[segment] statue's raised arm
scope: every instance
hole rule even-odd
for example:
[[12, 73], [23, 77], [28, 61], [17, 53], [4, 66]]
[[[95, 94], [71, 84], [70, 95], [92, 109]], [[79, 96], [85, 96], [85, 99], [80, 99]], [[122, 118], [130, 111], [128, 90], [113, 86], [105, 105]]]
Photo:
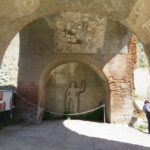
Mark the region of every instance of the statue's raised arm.
[[85, 83], [86, 82], [82, 81], [81, 82], [80, 92], [84, 92], [85, 90]]

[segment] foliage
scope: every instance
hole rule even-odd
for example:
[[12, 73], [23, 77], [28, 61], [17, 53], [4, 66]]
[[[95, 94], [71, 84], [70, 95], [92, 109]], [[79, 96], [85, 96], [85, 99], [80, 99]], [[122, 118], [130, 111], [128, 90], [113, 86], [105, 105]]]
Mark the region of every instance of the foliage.
[[132, 96], [134, 98], [138, 98], [139, 96], [137, 93], [136, 95], [133, 91]]
[[43, 119], [44, 120], [52, 120], [65, 119], [64, 116], [61, 116], [53, 115], [48, 112], [44, 112]]
[[15, 122], [13, 120], [10, 120], [6, 121], [0, 122], [0, 130], [4, 129], [3, 128], [13, 124]]
[[140, 125], [138, 128], [138, 129], [143, 130], [147, 130], [148, 129], [146, 125]]
[[69, 118], [68, 116], [67, 120], [71, 120], [70, 116]]
[[137, 37], [136, 39], [136, 42], [137, 44], [141, 42], [140, 41]]
[[50, 120], [65, 119], [69, 120], [72, 119], [77, 119], [84, 120], [95, 121], [99, 121], [103, 122], [104, 120], [104, 109], [103, 107], [99, 109], [89, 113], [80, 115], [67, 115], [67, 112], [65, 116], [59, 116], [53, 115], [47, 112], [44, 112], [43, 119], [44, 120]]
[[89, 120], [90, 121], [104, 121], [103, 115], [104, 117], [103, 108], [100, 108], [102, 109], [96, 110], [96, 111], [85, 114], [79, 115], [74, 116], [68, 115], [65, 117], [70, 117], [72, 119]]
[[148, 67], [148, 64], [142, 59], [140, 60], [139, 61], [139, 67]]

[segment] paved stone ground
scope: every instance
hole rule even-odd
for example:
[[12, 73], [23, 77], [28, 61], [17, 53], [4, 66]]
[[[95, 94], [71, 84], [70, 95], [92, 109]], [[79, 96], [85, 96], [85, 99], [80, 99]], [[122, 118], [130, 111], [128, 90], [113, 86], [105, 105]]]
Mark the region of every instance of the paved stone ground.
[[29, 125], [19, 124], [7, 127], [0, 131], [0, 150], [150, 150], [150, 135], [129, 127], [126, 125], [121, 125], [105, 124], [86, 121], [74, 120], [67, 120], [63, 121], [47, 121], [37, 125]]

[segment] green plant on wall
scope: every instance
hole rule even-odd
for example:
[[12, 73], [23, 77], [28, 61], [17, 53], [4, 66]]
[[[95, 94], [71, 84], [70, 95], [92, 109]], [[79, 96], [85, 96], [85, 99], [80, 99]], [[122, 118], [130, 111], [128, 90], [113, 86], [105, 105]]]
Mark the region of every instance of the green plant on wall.
[[139, 67], [143, 67], [141, 68], [145, 67], [148, 67], [148, 65], [145, 61], [141, 59], [140, 61], [139, 59]]
[[137, 37], [136, 39], [136, 44], [139, 44], [140, 42], [140, 41]]

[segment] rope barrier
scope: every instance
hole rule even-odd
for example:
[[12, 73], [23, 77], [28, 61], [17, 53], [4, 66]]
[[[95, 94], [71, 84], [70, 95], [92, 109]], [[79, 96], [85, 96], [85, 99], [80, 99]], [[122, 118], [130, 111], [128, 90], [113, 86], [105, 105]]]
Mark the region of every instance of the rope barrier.
[[103, 105], [101, 105], [101, 106], [90, 110], [79, 113], [74, 113], [66, 114], [53, 112], [50, 111], [45, 109], [45, 111], [55, 115], [63, 115], [61, 116], [67, 115], [72, 116], [76, 115], [80, 115], [92, 112], [101, 108], [105, 106]]
[[41, 108], [42, 107], [37, 108], [37, 106], [32, 103], [25, 98], [21, 96], [17, 93], [15, 94], [25, 102], [33, 107], [33, 108], [38, 109], [40, 108], [42, 110], [40, 111], [44, 111], [54, 115], [65, 116], [73, 116], [80, 115], [92, 112], [97, 110], [101, 108], [104, 108], [104, 124], [106, 122], [105, 111], [105, 105], [102, 105], [96, 108], [88, 110], [83, 112], [77, 113], [71, 113], [69, 114], [59, 113], [51, 111], [50, 111], [46, 109]]

